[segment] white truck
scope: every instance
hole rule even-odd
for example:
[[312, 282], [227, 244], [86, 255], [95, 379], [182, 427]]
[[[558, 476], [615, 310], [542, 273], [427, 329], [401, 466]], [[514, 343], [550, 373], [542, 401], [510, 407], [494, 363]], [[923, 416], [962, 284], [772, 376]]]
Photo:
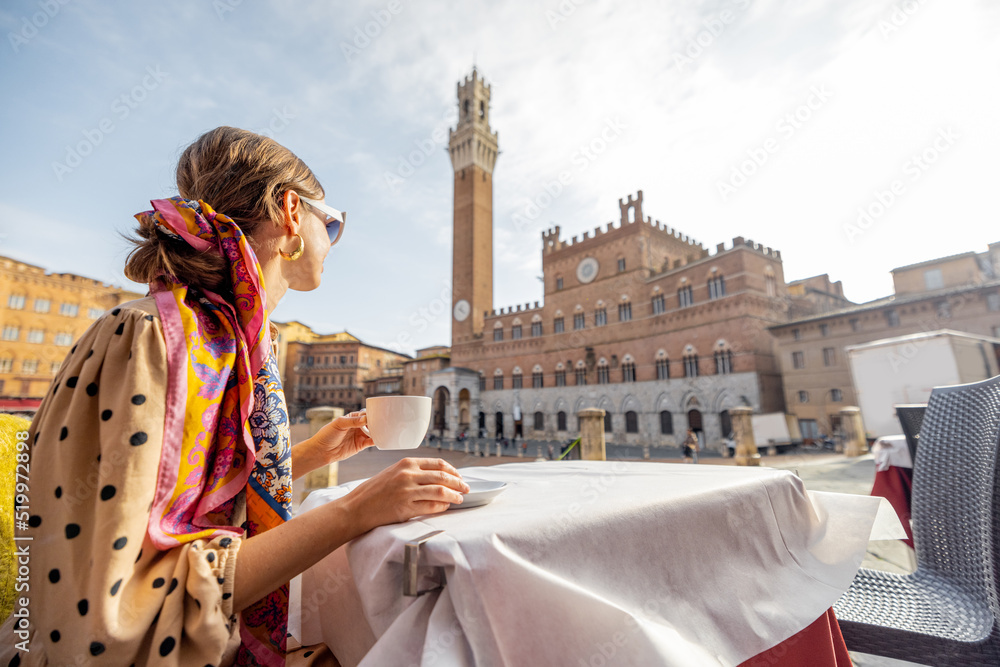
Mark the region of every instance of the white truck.
[[[755, 443], [760, 453], [779, 452], [802, 444], [802, 439], [797, 419], [792, 415], [778, 412], [751, 415], [751, 419]], [[730, 456], [735, 454], [735, 442], [727, 438], [726, 445]]]
[[901, 428], [894, 409], [894, 405], [926, 403], [933, 387], [969, 383], [997, 376], [1000, 339], [948, 330], [940, 330], [885, 339], [846, 348], [858, 404], [867, 434], [870, 439], [901, 433]]

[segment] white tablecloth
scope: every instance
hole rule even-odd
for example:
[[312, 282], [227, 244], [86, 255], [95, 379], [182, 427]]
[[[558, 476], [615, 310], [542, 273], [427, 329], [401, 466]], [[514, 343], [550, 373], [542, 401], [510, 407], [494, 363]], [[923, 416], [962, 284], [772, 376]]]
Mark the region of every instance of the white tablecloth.
[[893, 435], [878, 438], [873, 444], [871, 449], [878, 471], [885, 471], [891, 466], [897, 467], [912, 468], [912, 458], [904, 435]]
[[[341, 548], [293, 581], [290, 631], [304, 644], [325, 642], [345, 665], [632, 665], [735, 665], [787, 639], [823, 614], [849, 586], [863, 557], [879, 508], [880, 498], [806, 492], [800, 480], [789, 472], [760, 468], [624, 462], [532, 462], [461, 470], [463, 476], [509, 482], [508, 488], [489, 506], [447, 512], [377, 529]], [[402, 596], [402, 562], [405, 543], [436, 529], [446, 531], [423, 545], [421, 557], [421, 588], [445, 587], [417, 598]], [[353, 484], [312, 493], [299, 510], [303, 512], [343, 495]], [[889, 530], [884, 537], [899, 537], [903, 531], [888, 507]]]

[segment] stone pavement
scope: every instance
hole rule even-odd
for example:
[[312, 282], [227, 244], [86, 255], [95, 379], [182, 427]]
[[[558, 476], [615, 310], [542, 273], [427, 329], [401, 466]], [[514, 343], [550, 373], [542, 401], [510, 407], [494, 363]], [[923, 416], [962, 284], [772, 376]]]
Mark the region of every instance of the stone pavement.
[[[762, 465], [792, 471], [800, 477], [808, 489], [814, 490], [869, 495], [873, 483], [875, 468], [871, 455], [851, 459], [829, 452], [791, 452], [783, 455], [762, 457]], [[407, 456], [445, 459], [458, 469], [507, 463], [534, 461], [537, 449], [529, 446], [528, 455], [523, 458], [514, 456], [482, 457], [464, 453], [464, 444], [461, 451], [449, 451], [446, 447], [440, 451], [434, 447], [421, 447], [414, 450], [382, 451], [371, 448], [340, 464], [339, 479], [341, 483], [370, 477], [396, 461]], [[912, 571], [912, 551], [901, 542], [871, 542], [863, 567], [899, 572]], [[904, 667], [915, 664], [875, 656], [852, 654], [856, 667]], [[717, 457], [702, 457], [700, 465], [735, 465], [733, 459]], [[677, 458], [656, 458], [659, 462], [682, 463], [679, 453]]]

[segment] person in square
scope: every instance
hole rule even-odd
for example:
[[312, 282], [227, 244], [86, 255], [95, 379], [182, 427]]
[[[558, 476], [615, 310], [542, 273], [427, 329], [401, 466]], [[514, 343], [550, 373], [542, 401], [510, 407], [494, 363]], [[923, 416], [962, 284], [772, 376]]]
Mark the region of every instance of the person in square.
[[698, 438], [694, 431], [689, 428], [686, 433], [686, 437], [682, 446], [682, 450], [685, 463], [698, 463], [698, 455], [699, 443]]

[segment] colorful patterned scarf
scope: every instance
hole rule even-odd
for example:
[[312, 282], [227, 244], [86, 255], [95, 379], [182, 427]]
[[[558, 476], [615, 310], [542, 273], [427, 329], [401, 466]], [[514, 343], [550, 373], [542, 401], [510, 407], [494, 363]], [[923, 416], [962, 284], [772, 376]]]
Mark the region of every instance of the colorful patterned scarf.
[[[161, 233], [200, 252], [214, 252], [226, 259], [233, 296], [232, 302], [211, 291], [182, 284], [173, 276], [162, 275], [150, 285], [161, 319], [167, 348], [168, 382], [164, 438], [156, 490], [148, 528], [150, 539], [161, 551], [195, 540], [244, 534], [230, 523], [239, 492], [246, 490], [247, 536], [262, 532], [290, 519], [290, 494], [277, 495], [284, 483], [268, 489], [248, 482], [269, 466], [258, 450], [248, 421], [254, 408], [255, 379], [269, 361], [271, 343], [264, 288], [260, 265], [244, 234], [229, 216], [215, 212], [206, 202], [174, 198], [151, 201], [154, 210], [135, 215], [140, 222], [153, 221]], [[284, 665], [287, 619], [287, 592], [285, 586], [242, 611], [240, 664]]]

